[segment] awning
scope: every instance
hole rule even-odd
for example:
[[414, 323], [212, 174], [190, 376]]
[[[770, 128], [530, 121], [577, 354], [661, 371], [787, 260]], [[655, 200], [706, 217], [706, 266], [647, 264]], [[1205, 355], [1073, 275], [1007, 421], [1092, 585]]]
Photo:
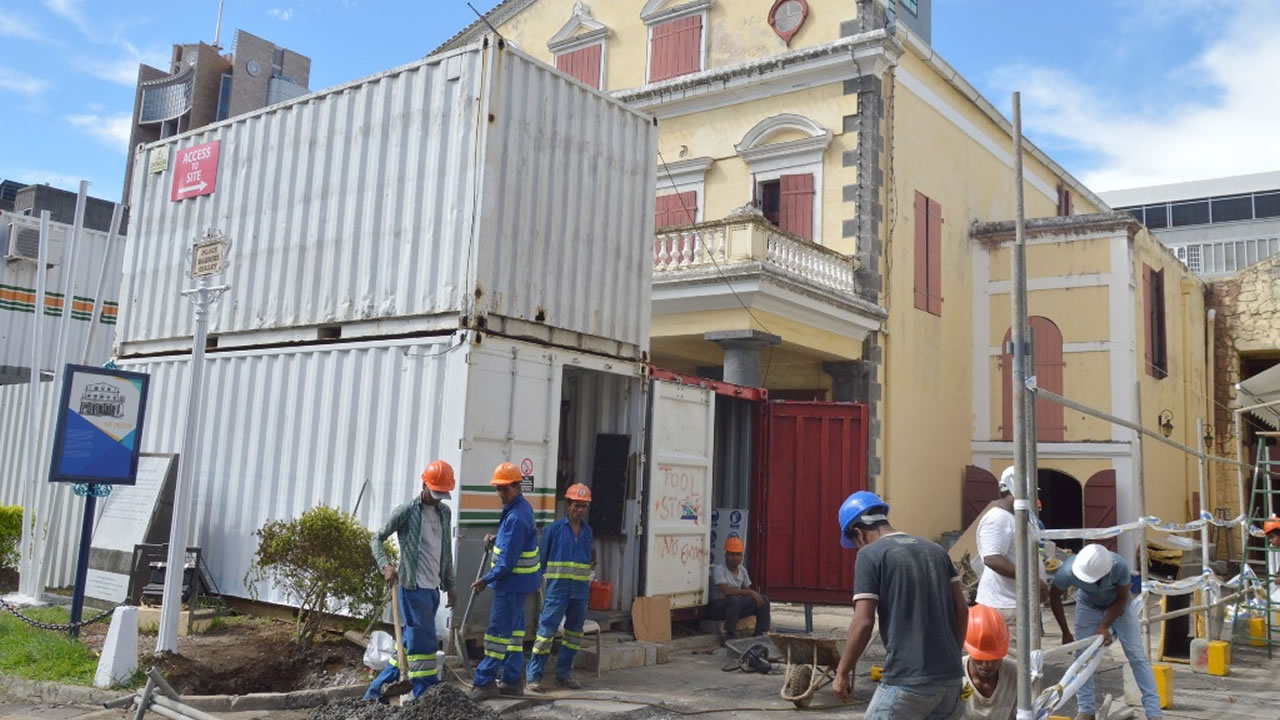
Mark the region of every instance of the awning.
[[[1239, 395], [1237, 402], [1240, 407], [1247, 407], [1272, 402], [1280, 402], [1280, 365], [1276, 365], [1237, 384]], [[1280, 430], [1280, 405], [1250, 410], [1249, 414], [1265, 423], [1274, 430]]]

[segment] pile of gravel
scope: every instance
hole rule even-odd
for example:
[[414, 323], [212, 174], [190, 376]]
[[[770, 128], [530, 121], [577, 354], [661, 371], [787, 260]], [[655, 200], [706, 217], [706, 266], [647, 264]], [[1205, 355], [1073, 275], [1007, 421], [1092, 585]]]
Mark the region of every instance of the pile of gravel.
[[400, 707], [387, 706], [359, 699], [349, 699], [326, 704], [318, 707], [309, 714], [307, 720], [498, 720], [498, 715], [471, 701], [463, 691], [452, 685], [442, 683], [435, 686], [422, 696]]

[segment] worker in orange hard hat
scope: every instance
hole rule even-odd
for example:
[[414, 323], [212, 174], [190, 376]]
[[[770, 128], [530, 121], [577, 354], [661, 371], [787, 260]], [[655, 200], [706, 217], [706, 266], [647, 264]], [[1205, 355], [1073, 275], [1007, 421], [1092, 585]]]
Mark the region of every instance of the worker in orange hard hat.
[[1017, 709], [1017, 664], [1007, 657], [1010, 643], [1010, 632], [1002, 614], [998, 609], [979, 604], [969, 608], [969, 618], [964, 646], [967, 655], [964, 659], [965, 683], [962, 695], [965, 706], [964, 720], [1014, 720]]
[[527, 671], [528, 688], [539, 693], [544, 689], [543, 671], [550, 654], [555, 636], [563, 620], [563, 636], [555, 670], [556, 682], [561, 688], [578, 689], [582, 686], [572, 675], [574, 657], [581, 646], [588, 602], [592, 568], [594, 564], [593, 531], [585, 522], [592, 498], [591, 489], [580, 483], [567, 487], [564, 498], [568, 502], [567, 515], [544, 528], [541, 546], [541, 557], [545, 570], [546, 592], [532, 655]]
[[711, 582], [709, 616], [713, 619], [723, 620], [723, 636], [726, 641], [734, 641], [739, 618], [744, 614], [754, 614], [756, 618], [755, 637], [769, 631], [770, 625], [770, 602], [767, 596], [752, 589], [752, 582], [743, 563], [745, 546], [741, 538], [735, 534], [728, 537], [724, 544], [724, 562], [714, 566], [711, 572]]
[[1280, 604], [1280, 517], [1273, 516], [1263, 523], [1263, 529], [1269, 545], [1266, 550], [1268, 569], [1272, 584], [1270, 591], [1272, 602]]
[[503, 506], [498, 533], [487, 538], [493, 541], [493, 562], [487, 573], [472, 585], [472, 592], [482, 592], [486, 586], [493, 586], [494, 594], [484, 645], [485, 655], [475, 669], [471, 699], [479, 701], [500, 695], [523, 696], [524, 676], [525, 602], [529, 594], [541, 586], [541, 563], [539, 555], [538, 536], [532, 507], [522, 494], [522, 474], [514, 464], [505, 461], [496, 467], [490, 481], [502, 502]]
[[[408, 666], [407, 674], [412, 683], [414, 698], [418, 697], [439, 681], [436, 665], [437, 640], [435, 620], [442, 590], [446, 595], [446, 608], [455, 605], [454, 574], [451, 541], [450, 509], [443, 501], [448, 500], [455, 485], [454, 468], [442, 459], [430, 462], [421, 475], [421, 491], [414, 499], [396, 508], [390, 519], [372, 539], [371, 550], [389, 585], [397, 585], [405, 628], [403, 638]], [[396, 679], [400, 671], [394, 657], [366, 690], [365, 699], [386, 702], [381, 691], [383, 685]], [[398, 567], [390, 563], [382, 543], [394, 533], [400, 546]]]

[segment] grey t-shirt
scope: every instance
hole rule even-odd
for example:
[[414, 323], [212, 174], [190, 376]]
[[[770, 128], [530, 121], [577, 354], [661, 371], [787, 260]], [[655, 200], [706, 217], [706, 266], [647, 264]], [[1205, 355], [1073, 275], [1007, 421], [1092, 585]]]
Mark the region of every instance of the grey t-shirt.
[[724, 595], [718, 586], [725, 583], [734, 589], [750, 588], [751, 584], [745, 565], [739, 565], [736, 573], [728, 569], [726, 565], [720, 564], [713, 567], [711, 577], [710, 598], [712, 602], [722, 599]]
[[1078, 590], [1080, 598], [1090, 606], [1097, 609], [1108, 608], [1115, 600], [1118, 586], [1128, 586], [1131, 580], [1131, 573], [1127, 562], [1118, 553], [1110, 552], [1112, 562], [1110, 571], [1096, 583], [1086, 583], [1076, 577], [1072, 569], [1076, 556], [1069, 556], [1057, 570], [1053, 580], [1053, 586], [1063, 591], [1074, 585]]
[[441, 558], [442, 528], [441, 514], [438, 507], [423, 507], [422, 521], [417, 568], [416, 584], [418, 588], [437, 589], [441, 584], [440, 572]]
[[946, 552], [935, 543], [902, 532], [883, 536], [857, 552], [853, 600], [875, 599], [881, 639], [887, 650], [882, 684], [903, 686], [923, 685], [961, 678], [964, 674], [961, 659], [963, 650], [956, 636], [956, 613], [952, 583], [960, 580]]

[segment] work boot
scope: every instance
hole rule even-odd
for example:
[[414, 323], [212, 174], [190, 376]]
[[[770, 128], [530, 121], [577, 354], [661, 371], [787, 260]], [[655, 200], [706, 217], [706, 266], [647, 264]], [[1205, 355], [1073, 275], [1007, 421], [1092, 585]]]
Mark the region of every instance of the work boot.
[[494, 698], [499, 696], [500, 692], [498, 685], [494, 683], [480, 686], [475, 686], [469, 694], [468, 698], [475, 702], [481, 702], [488, 699]]
[[537, 693], [542, 693], [546, 690], [542, 687], [542, 682], [541, 678], [528, 682], [527, 689], [532, 692]]
[[524, 694], [524, 689], [522, 684], [513, 684], [509, 685], [504, 683], [499, 682], [497, 685], [498, 694], [508, 697], [522, 697]]
[[557, 682], [559, 686], [566, 689], [577, 690], [582, 688], [581, 683], [571, 676], [564, 678], [558, 678]]

